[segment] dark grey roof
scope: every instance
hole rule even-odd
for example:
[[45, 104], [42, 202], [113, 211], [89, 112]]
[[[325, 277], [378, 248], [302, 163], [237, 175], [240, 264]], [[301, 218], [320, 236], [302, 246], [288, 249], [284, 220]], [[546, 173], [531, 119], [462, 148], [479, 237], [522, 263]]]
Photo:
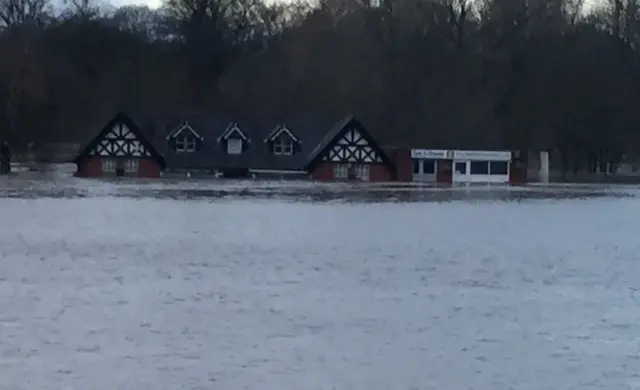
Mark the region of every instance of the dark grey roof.
[[[309, 115], [297, 115], [284, 118], [277, 118], [250, 116], [235, 116], [224, 114], [205, 114], [183, 113], [158, 116], [148, 125], [143, 127], [147, 136], [165, 160], [168, 168], [181, 169], [230, 169], [237, 168], [275, 170], [302, 170], [310, 154], [323, 139], [336, 121]], [[177, 152], [171, 148], [165, 137], [186, 121], [199, 134], [204, 138], [198, 152]], [[293, 156], [281, 155], [273, 155], [269, 144], [263, 141], [274, 129], [283, 124], [300, 140], [299, 148]], [[239, 155], [229, 155], [217, 139], [233, 121], [250, 140], [248, 149]]]
[[[261, 126], [261, 134], [256, 134], [255, 140], [261, 145], [255, 145], [253, 152], [252, 163], [254, 169], [295, 170], [303, 170], [308, 155], [322, 139], [335, 121], [336, 120], [323, 120], [316, 117], [300, 115], [280, 121], [273, 122], [268, 126]], [[287, 156], [273, 155], [268, 143], [264, 142], [265, 138], [278, 126], [283, 124], [286, 125], [287, 129], [299, 140], [299, 150], [292, 156]]]
[[349, 115], [336, 123], [326, 132], [324, 136], [310, 152], [306, 157], [305, 161], [305, 165], [310, 164], [339, 134], [354, 118], [353, 115]]

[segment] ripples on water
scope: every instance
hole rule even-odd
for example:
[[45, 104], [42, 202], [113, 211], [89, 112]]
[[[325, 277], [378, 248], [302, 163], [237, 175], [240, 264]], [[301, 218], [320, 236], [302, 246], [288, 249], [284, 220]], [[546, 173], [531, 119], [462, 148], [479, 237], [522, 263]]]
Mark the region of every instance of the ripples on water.
[[[294, 190], [282, 183], [123, 183], [80, 180], [52, 181], [6, 180], [0, 184], [5, 198], [0, 199], [0, 344], [0, 390], [67, 389], [253, 389], [280, 390], [343, 389], [358, 390], [635, 389], [640, 381], [640, 309], [639, 208], [629, 189], [591, 188], [509, 190], [505, 188], [413, 191], [365, 191], [347, 186], [301, 186]], [[420, 200], [455, 200], [459, 202], [420, 202]], [[335, 202], [312, 202], [315, 196]], [[529, 201], [532, 196], [555, 199]], [[504, 198], [520, 202], [495, 201]]]
[[523, 187], [475, 185], [467, 186], [442, 187], [398, 184], [394, 185], [318, 183], [298, 182], [227, 181], [197, 180], [182, 181], [154, 180], [138, 181], [129, 179], [117, 180], [87, 180], [71, 178], [61, 178], [51, 179], [45, 176], [37, 179], [11, 178], [0, 178], [0, 198], [80, 198], [105, 196], [112, 197], [197, 200], [197, 199], [238, 198], [277, 198], [304, 201], [326, 201], [337, 200], [361, 202], [372, 202], [485, 201], [517, 201], [531, 199], [564, 199], [606, 197], [635, 197], [637, 192], [634, 187], [585, 185], [581, 186], [529, 186]]

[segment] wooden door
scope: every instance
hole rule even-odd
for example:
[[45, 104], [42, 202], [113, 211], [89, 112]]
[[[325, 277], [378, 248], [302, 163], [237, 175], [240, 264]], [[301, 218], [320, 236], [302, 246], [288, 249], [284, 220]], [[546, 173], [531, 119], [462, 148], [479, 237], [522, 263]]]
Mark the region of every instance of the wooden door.
[[124, 162], [122, 159], [118, 159], [116, 165], [116, 171], [115, 169], [116, 175], [117, 177], [121, 177], [124, 176], [125, 171]]

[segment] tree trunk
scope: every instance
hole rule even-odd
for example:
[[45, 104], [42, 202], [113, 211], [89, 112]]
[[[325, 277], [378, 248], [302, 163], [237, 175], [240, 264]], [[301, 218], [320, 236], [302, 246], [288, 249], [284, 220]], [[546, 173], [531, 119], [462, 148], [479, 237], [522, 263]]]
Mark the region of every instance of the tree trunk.
[[6, 141], [0, 147], [0, 174], [9, 174], [11, 171], [11, 154], [10, 149]]
[[9, 123], [8, 134], [5, 134], [5, 139], [0, 146], [0, 174], [9, 174], [11, 171], [11, 151], [7, 139], [10, 139], [15, 134], [16, 126], [16, 96], [15, 85], [11, 84], [9, 87], [9, 98], [6, 103], [5, 110], [5, 114]]

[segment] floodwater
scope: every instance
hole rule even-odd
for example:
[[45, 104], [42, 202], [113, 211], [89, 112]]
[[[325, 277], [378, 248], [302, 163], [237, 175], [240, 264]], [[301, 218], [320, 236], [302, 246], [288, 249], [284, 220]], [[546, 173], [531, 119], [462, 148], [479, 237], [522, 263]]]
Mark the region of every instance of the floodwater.
[[517, 389], [640, 389], [640, 204], [632, 187], [562, 187], [427, 189], [364, 189], [351, 186], [237, 183], [145, 183], [4, 178], [0, 186], [0, 390], [73, 389], [225, 389], [474, 390]]

